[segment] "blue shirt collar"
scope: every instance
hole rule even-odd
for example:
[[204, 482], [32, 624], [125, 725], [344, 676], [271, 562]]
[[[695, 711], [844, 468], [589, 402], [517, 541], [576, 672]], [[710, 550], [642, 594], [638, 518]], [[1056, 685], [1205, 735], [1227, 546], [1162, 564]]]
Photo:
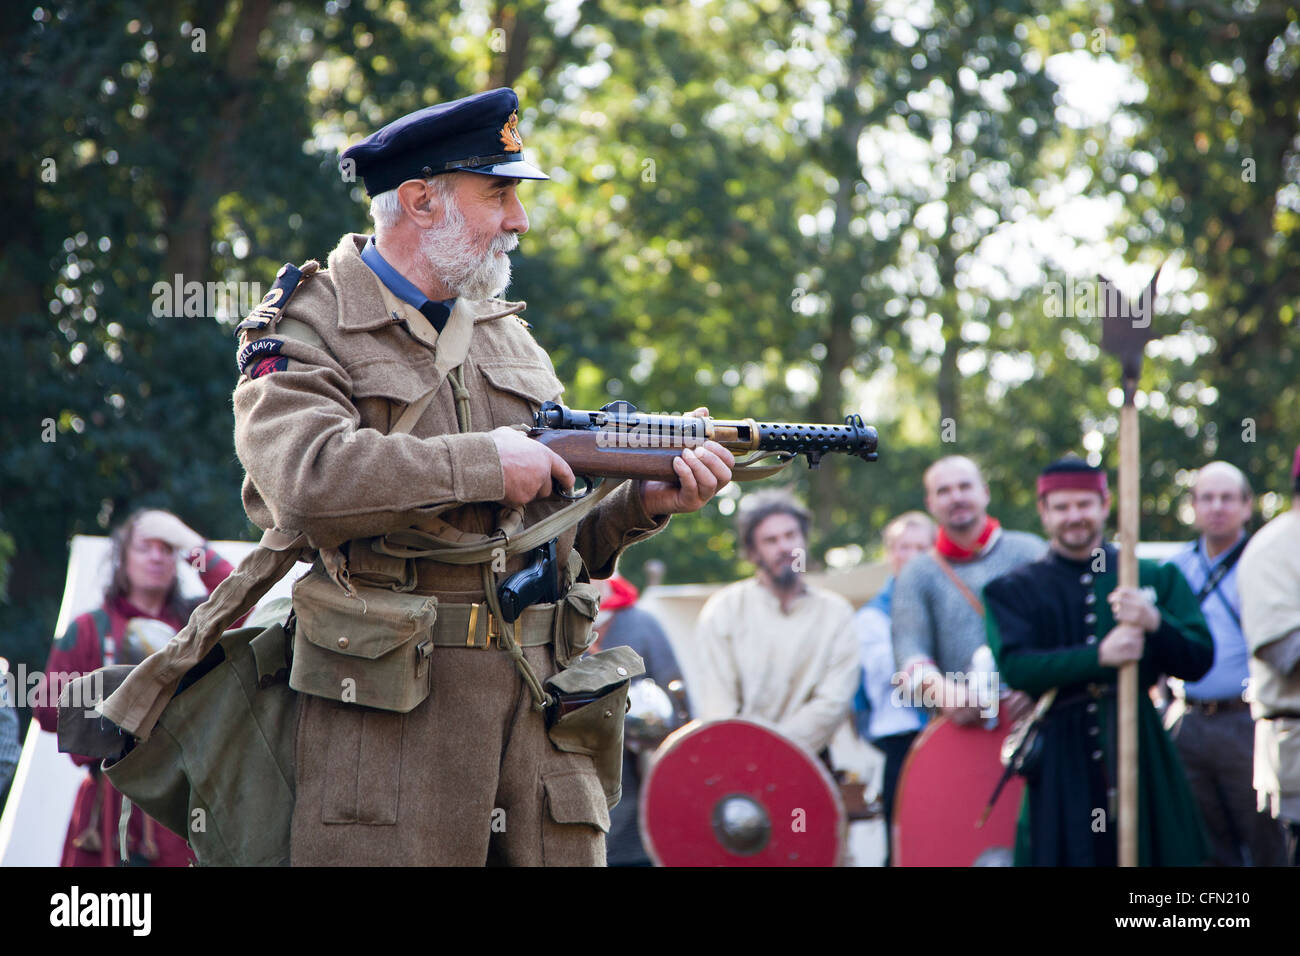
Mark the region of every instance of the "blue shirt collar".
[[1213, 558], [1209, 557], [1206, 537], [1202, 535], [1193, 543], [1192, 548], [1199, 556], [1207, 569], [1211, 569], [1223, 562], [1232, 551], [1241, 541], [1245, 537], [1246, 531], [1242, 529], [1232, 546], [1221, 552]]
[[[393, 294], [427, 316], [430, 311], [439, 312], [437, 305], [445, 307], [447, 316], [454, 307], [455, 298], [439, 301], [431, 300], [425, 295], [411, 282], [393, 267], [378, 251], [373, 234], [363, 246], [360, 254], [362, 259]], [[436, 307], [432, 310], [428, 309], [431, 305]]]

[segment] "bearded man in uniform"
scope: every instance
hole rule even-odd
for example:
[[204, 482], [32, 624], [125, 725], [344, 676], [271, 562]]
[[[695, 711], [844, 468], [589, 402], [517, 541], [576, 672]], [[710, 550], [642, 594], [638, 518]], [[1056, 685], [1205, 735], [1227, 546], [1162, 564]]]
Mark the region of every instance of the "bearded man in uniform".
[[[563, 390], [549, 358], [518, 316], [525, 304], [494, 298], [509, 283], [509, 253], [530, 224], [516, 190], [521, 181], [550, 178], [524, 160], [514, 91], [501, 88], [403, 116], [343, 153], [344, 168], [361, 176], [370, 197], [375, 236], [345, 235], [321, 271], [314, 262], [281, 277], [281, 290], [241, 326], [240, 379], [235, 391], [236, 449], [247, 473], [243, 488], [245, 511], [275, 539], [306, 538], [319, 557], [313, 572], [296, 585], [295, 687], [301, 694], [290, 861], [295, 865], [603, 864], [609, 805], [591, 754], [561, 751], [548, 737], [540, 687], [571, 657], [556, 648], [566, 601], [529, 607], [515, 622], [499, 619], [496, 588], [532, 560], [527, 553], [465, 565], [439, 560], [410, 543], [492, 536], [508, 541], [566, 505], [552, 490], [573, 486], [574, 474], [561, 458], [517, 429]], [[710, 441], [674, 459], [676, 482], [628, 482], [603, 499], [578, 525], [557, 532], [556, 554], [566, 587], [611, 573], [623, 548], [662, 529], [671, 513], [697, 511], [729, 480], [733, 457]], [[366, 676], [389, 645], [374, 633], [381, 608], [409, 598], [422, 626], [432, 620], [432, 632], [413, 650], [416, 704], [386, 699], [412, 690], [391, 685], [413, 675]], [[357, 677], [351, 688], [316, 679], [336, 666]]]

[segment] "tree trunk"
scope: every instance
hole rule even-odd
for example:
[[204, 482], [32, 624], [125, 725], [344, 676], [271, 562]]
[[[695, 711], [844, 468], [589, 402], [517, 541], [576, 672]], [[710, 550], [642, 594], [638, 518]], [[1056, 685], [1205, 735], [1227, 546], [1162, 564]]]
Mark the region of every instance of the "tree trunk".
[[[840, 112], [841, 126], [828, 131], [827, 172], [836, 178], [835, 209], [825, 281], [830, 300], [825, 341], [826, 355], [820, 363], [819, 387], [810, 404], [816, 423], [842, 423], [845, 414], [843, 376], [853, 363], [855, 351], [852, 333], [853, 297], [861, 288], [862, 264], [858, 241], [849, 233], [855, 184], [862, 178], [857, 146], [867, 123], [857, 104], [857, 89], [863, 78], [865, 55], [863, 44], [854, 42], [844, 83], [830, 98]], [[814, 540], [809, 545], [819, 553], [824, 539], [837, 525], [833, 511], [845, 498], [845, 462], [827, 459], [810, 477]], [[861, 38], [869, 28], [866, 4], [860, 0], [849, 5], [847, 25]]]

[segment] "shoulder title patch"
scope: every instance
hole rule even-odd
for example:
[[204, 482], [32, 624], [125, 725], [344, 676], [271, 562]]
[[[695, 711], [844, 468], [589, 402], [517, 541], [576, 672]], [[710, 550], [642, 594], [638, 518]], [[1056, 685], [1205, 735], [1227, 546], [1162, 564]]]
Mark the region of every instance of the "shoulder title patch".
[[250, 364], [261, 359], [279, 355], [284, 341], [278, 338], [266, 337], [249, 342], [237, 351], [237, 364], [239, 373], [243, 374]]

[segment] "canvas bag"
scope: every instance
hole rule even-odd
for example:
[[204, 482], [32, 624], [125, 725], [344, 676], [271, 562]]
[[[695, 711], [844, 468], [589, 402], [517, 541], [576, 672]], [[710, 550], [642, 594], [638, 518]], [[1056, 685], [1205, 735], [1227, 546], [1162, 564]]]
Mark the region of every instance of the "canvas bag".
[[139, 742], [116, 761], [105, 760], [104, 770], [114, 786], [151, 817], [189, 842], [200, 865], [235, 866], [288, 865], [290, 826], [294, 802], [294, 738], [299, 698], [288, 686], [288, 642], [283, 624], [267, 627], [248, 627], [226, 632], [207, 658], [186, 677], [147, 741]]

